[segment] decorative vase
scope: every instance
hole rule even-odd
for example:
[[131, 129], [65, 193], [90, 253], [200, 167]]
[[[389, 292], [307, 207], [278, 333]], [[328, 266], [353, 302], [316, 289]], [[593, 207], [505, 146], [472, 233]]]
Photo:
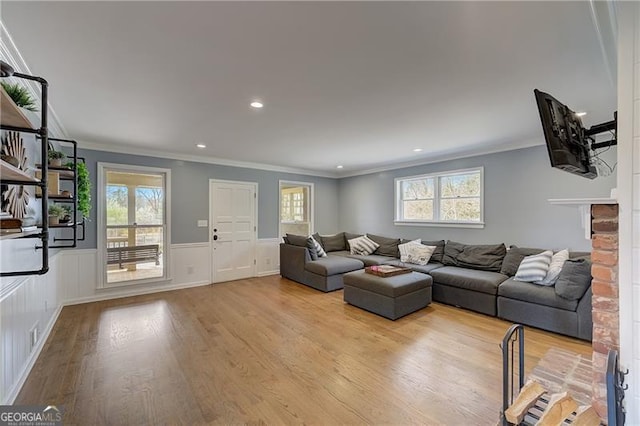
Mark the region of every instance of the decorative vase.
[[60, 158], [56, 158], [54, 159], [50, 159], [49, 161], [49, 165], [53, 167], [61, 167], [62, 165], [62, 159]]
[[56, 216], [49, 215], [49, 225], [58, 225], [59, 223], [59, 218], [60, 217]]

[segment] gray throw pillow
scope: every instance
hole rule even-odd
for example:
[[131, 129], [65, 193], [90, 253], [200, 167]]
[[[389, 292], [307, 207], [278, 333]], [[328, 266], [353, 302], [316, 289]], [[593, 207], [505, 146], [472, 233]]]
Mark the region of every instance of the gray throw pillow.
[[[445, 244], [445, 240], [435, 240], [433, 241], [421, 240], [421, 244], [428, 246], [435, 246], [436, 248], [431, 257], [428, 263], [442, 263], [444, 252]], [[414, 240], [410, 239], [401, 239], [401, 244], [403, 244]]]
[[591, 284], [592, 279], [591, 272], [591, 262], [584, 259], [574, 260], [570, 259], [565, 262], [558, 278], [555, 284], [555, 291], [558, 296], [570, 300], [577, 300], [581, 299]]
[[308, 249], [310, 256], [312, 260], [317, 260], [319, 257], [318, 252], [315, 245], [314, 240], [312, 237], [308, 237], [306, 241], [306, 248]]
[[345, 241], [344, 237], [345, 233], [343, 232], [333, 235], [325, 235], [321, 236], [323, 247], [326, 252], [337, 251], [341, 251], [345, 250]]
[[539, 254], [545, 251], [544, 249], [530, 248], [522, 248], [512, 245], [505, 255], [500, 271], [503, 274], [509, 276], [514, 276], [519, 268], [520, 264], [525, 257], [528, 256]]
[[397, 238], [391, 238], [379, 236], [371, 234], [367, 234], [367, 238], [368, 237], [380, 246], [375, 250], [374, 254], [399, 258], [398, 246], [401, 240]]
[[303, 236], [291, 234], [286, 233], [286, 240], [287, 238], [289, 244], [296, 246], [303, 247], [307, 247], [307, 236]]
[[472, 269], [496, 272], [501, 271], [502, 262], [506, 254], [506, 248], [504, 244], [490, 245], [467, 245], [451, 241], [446, 242], [443, 260], [444, 265], [462, 267]]

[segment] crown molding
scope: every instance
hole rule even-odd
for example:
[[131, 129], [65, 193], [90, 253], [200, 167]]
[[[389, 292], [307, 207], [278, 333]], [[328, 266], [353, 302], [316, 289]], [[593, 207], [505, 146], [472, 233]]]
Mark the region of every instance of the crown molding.
[[535, 138], [513, 143], [483, 147], [479, 147], [474, 149], [464, 149], [446, 153], [429, 155], [429, 158], [425, 158], [411, 161], [391, 164], [384, 166], [357, 171], [338, 174], [338, 178], [343, 178], [352, 177], [400, 169], [417, 166], [431, 164], [460, 159], [484, 155], [527, 148], [545, 144], [539, 138]]
[[[15, 70], [25, 74], [34, 75], [27, 64], [14, 42], [4, 23], [0, 19], [0, 57], [6, 62], [12, 66]], [[47, 106], [49, 115], [48, 120], [48, 128], [50, 136], [64, 138], [68, 135], [64, 126], [49, 102]], [[33, 98], [41, 103], [42, 98], [40, 85], [36, 82], [30, 80], [14, 79], [14, 81], [18, 81], [27, 88]], [[36, 112], [32, 114], [38, 115], [38, 120], [40, 120], [41, 112]]]
[[250, 162], [239, 161], [215, 157], [197, 155], [183, 154], [174, 152], [153, 150], [128, 146], [112, 144], [107, 144], [78, 140], [78, 148], [100, 151], [143, 156], [186, 161], [209, 164], [277, 172], [329, 178], [338, 178], [338, 174], [290, 167]]

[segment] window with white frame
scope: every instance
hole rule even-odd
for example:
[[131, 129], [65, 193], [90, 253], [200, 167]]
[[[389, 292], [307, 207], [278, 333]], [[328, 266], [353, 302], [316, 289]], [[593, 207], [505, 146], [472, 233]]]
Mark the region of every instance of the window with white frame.
[[399, 224], [465, 226], [483, 226], [483, 168], [470, 169], [399, 178], [395, 179], [395, 197], [396, 207], [395, 222]]

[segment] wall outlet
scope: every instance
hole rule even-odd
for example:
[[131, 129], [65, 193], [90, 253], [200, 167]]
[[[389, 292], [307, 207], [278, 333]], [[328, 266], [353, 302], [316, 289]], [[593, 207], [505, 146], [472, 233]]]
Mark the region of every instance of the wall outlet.
[[200, 227], [208, 227], [208, 220], [198, 220], [197, 222], [197, 226]]
[[30, 350], [33, 350], [34, 348], [37, 344], [39, 337], [38, 324], [37, 322], [29, 332]]
[[268, 265], [272, 264], [271, 263], [271, 259], [270, 258], [266, 258], [265, 260], [265, 264]]
[[194, 272], [194, 266], [192, 265], [188, 265], [187, 268], [187, 274], [193, 274]]

